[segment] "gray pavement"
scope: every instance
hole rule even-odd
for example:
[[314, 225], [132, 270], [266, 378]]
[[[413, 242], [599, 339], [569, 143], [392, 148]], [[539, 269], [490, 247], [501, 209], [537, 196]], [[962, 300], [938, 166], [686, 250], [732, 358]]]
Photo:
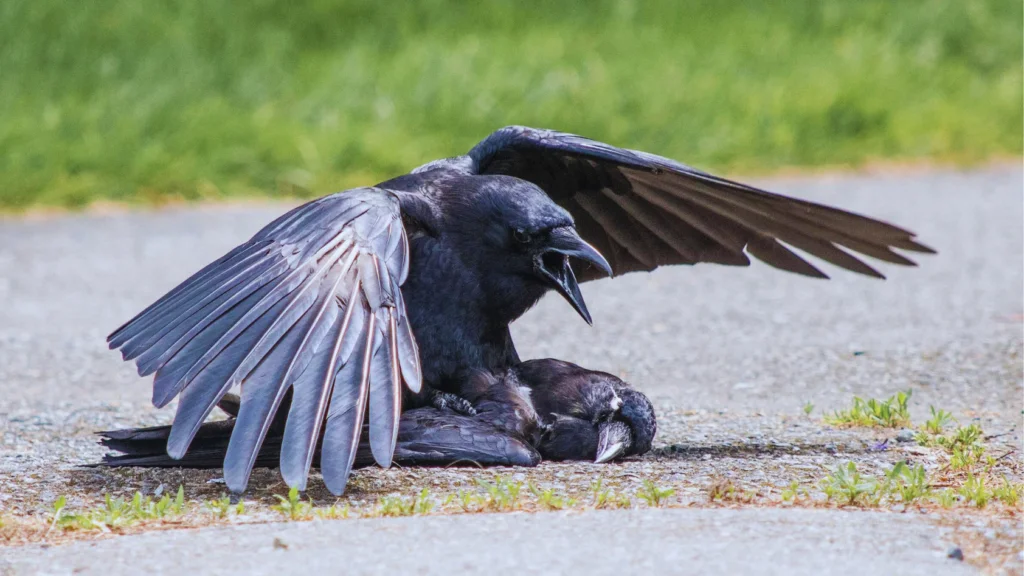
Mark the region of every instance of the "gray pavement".
[[[619, 374], [650, 395], [664, 416], [660, 444], [717, 446], [735, 437], [806, 434], [791, 421], [809, 401], [820, 411], [847, 406], [853, 394], [877, 397], [912, 388], [915, 416], [922, 417], [932, 403], [979, 422], [1014, 446], [1021, 446], [1024, 238], [1021, 168], [1004, 166], [970, 171], [807, 177], [761, 181], [770, 189], [859, 211], [915, 230], [940, 255], [920, 257], [917, 270], [879, 265], [890, 280], [880, 282], [829, 268], [833, 281], [812, 281], [755, 264], [749, 269], [708, 266], [680, 267], [590, 283], [583, 288], [596, 325], [589, 329], [558, 297], [548, 297], [513, 327], [522, 357], [554, 356]], [[522, 568], [540, 572], [771, 573], [957, 573], [967, 568], [944, 558], [945, 533], [926, 515], [772, 510], [690, 510], [452, 517], [260, 526], [156, 533], [50, 548], [0, 549], [17, 571], [119, 570], [117, 562], [158, 555], [169, 574], [202, 566], [239, 573], [333, 570], [453, 573]], [[0, 221], [0, 508], [22, 512], [78, 481], [70, 468], [98, 456], [89, 434], [98, 428], [169, 420], [148, 406], [149, 384], [103, 346], [103, 336], [183, 278], [244, 239], [287, 207], [256, 204]], [[689, 477], [701, 474], [702, 460], [642, 460]], [[290, 543], [288, 551], [269, 549], [278, 532]], [[20, 500], [17, 494], [33, 484], [37, 498]], [[770, 458], [755, 461], [754, 468], [770, 468]]]
[[973, 574], [967, 565], [947, 558], [948, 543], [935, 527], [891, 514], [805, 510], [656, 510], [652, 511], [479, 515], [249, 526], [209, 529], [200, 537], [185, 531], [162, 532], [93, 543], [75, 543], [41, 552], [14, 552], [10, 563], [14, 570], [98, 575], [175, 574], [563, 574], [614, 575], [643, 574], [761, 574], [798, 576], [888, 574]]

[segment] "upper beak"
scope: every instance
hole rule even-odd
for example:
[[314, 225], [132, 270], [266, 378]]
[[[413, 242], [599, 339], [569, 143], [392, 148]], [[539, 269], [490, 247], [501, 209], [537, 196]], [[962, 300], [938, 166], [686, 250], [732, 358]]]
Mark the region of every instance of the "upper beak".
[[594, 265], [611, 275], [613, 270], [603, 256], [593, 247], [582, 239], [573, 227], [565, 226], [551, 231], [546, 247], [538, 255], [536, 260], [538, 271], [549, 280], [583, 318], [589, 324], [593, 324], [569, 261], [570, 257], [581, 259]]
[[598, 428], [599, 438], [595, 463], [605, 463], [625, 453], [631, 444], [631, 432], [628, 425], [619, 421], [612, 421], [599, 424]]

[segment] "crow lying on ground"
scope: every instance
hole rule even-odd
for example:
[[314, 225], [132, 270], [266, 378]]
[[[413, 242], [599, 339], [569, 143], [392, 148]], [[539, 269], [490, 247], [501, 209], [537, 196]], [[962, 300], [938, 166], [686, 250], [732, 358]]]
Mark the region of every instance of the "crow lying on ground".
[[[557, 359], [529, 360], [510, 368], [501, 378], [479, 371], [465, 380], [458, 394], [468, 402], [470, 414], [461, 414], [451, 409], [429, 406], [410, 409], [401, 414], [393, 462], [404, 465], [446, 465], [461, 464], [519, 466], [534, 466], [542, 460], [593, 460], [599, 463], [623, 456], [647, 452], [656, 429], [654, 410], [647, 398], [613, 375], [587, 370]], [[186, 454], [180, 459], [169, 458], [166, 448], [171, 426], [100, 432], [102, 444], [120, 453], [106, 455], [101, 466], [221, 468], [240, 407], [240, 397], [227, 393], [217, 405], [231, 418], [202, 424]], [[287, 395], [271, 424], [254, 466], [277, 467], [290, 399]], [[374, 462], [367, 439], [366, 423], [354, 462], [354, 468], [369, 466]], [[319, 465], [318, 452], [314, 453], [313, 466]]]
[[[655, 155], [617, 148], [574, 135], [521, 127], [499, 129], [463, 156], [432, 162], [393, 180], [320, 198], [284, 214], [246, 242], [191, 277], [112, 334], [107, 342], [137, 364], [140, 375], [154, 374], [153, 401], [158, 408], [180, 398], [165, 450], [171, 459], [183, 459], [213, 408], [237, 384], [242, 391], [223, 459], [225, 482], [232, 492], [243, 492], [270, 430], [280, 434], [279, 465], [286, 484], [303, 489], [317, 453], [326, 486], [339, 495], [358, 457], [364, 423], [371, 457], [380, 466], [390, 466], [399, 438], [425, 441], [435, 429], [475, 411], [461, 393], [481, 373], [500, 380], [520, 363], [508, 326], [550, 290], [558, 291], [589, 324], [590, 317], [577, 282], [675, 264], [706, 262], [745, 266], [750, 255], [780, 269], [818, 278], [828, 277], [794, 252], [790, 246], [848, 270], [879, 278], [884, 277], [850, 252], [897, 264], [914, 265], [892, 249], [932, 253], [906, 230], [848, 212], [774, 194], [726, 180]], [[606, 426], [603, 452], [595, 455], [576, 435], [550, 436], [547, 446], [554, 456], [607, 458], [647, 450], [651, 439], [630, 430], [635, 448], [610, 447], [628, 437], [620, 426]], [[619, 410], [632, 413], [647, 402], [641, 395], [626, 395]], [[402, 420], [402, 409], [435, 408]], [[559, 369], [534, 376], [559, 383]], [[582, 396], [591, 385], [576, 386]]]

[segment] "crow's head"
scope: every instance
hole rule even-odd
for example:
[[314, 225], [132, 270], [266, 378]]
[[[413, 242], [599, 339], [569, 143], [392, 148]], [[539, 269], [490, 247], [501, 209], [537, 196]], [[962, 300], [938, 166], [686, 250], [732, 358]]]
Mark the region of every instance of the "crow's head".
[[531, 388], [531, 399], [541, 422], [542, 432], [538, 449], [544, 458], [554, 460], [591, 460], [600, 463], [620, 457], [645, 453], [650, 449], [656, 430], [656, 422], [653, 407], [645, 395], [631, 388], [619, 378], [603, 372], [587, 370], [570, 363], [551, 359], [525, 361], [514, 368], [519, 382]]
[[473, 177], [465, 187], [457, 187], [458, 202], [449, 213], [451, 234], [455, 235], [464, 260], [473, 262], [480, 272], [489, 294], [502, 303], [507, 302], [514, 318], [523, 312], [550, 288], [558, 291], [589, 324], [591, 319], [570, 264], [570, 258], [582, 260], [611, 274], [611, 267], [598, 251], [582, 239], [576, 230], [571, 215], [534, 184], [507, 176]]

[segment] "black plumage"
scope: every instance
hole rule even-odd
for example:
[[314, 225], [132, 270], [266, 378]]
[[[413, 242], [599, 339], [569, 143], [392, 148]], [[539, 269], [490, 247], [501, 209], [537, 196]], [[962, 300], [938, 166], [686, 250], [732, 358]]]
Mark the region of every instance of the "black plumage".
[[[642, 454], [649, 450], [656, 428], [653, 408], [647, 398], [610, 374], [588, 370], [564, 361], [546, 359], [521, 362], [498, 375], [476, 370], [463, 379], [457, 394], [468, 402], [470, 413], [430, 406], [409, 409], [401, 414], [393, 461], [403, 465], [480, 465], [535, 466], [543, 459], [608, 461], [614, 458]], [[169, 456], [166, 449], [172, 426], [100, 432], [101, 443], [119, 454], [108, 454], [99, 465], [161, 467], [221, 468], [240, 413], [241, 398], [228, 393], [217, 404], [230, 418], [202, 424], [188, 452], [179, 460]], [[284, 440], [290, 422], [293, 397], [289, 391], [281, 402], [254, 462], [254, 467], [278, 467], [287, 457]], [[355, 469], [375, 462], [369, 438], [369, 425], [364, 423], [352, 465]], [[322, 466], [328, 452], [313, 450], [312, 465]], [[314, 445], [322, 446], [322, 435]]]
[[170, 458], [184, 458], [211, 410], [231, 388], [241, 387], [241, 401], [223, 462], [228, 488], [242, 492], [283, 399], [292, 394], [281, 440], [280, 465], [287, 484], [302, 488], [318, 451], [326, 486], [340, 494], [359, 453], [360, 432], [367, 427], [370, 452], [378, 465], [389, 465], [402, 430], [401, 409], [429, 404], [435, 392], [458, 393], [474, 373], [501, 375], [521, 363], [507, 327], [550, 290], [558, 291], [587, 321], [591, 320], [577, 282], [665, 265], [705, 262], [747, 266], [749, 254], [775, 267], [809, 276], [827, 277], [789, 247], [852, 271], [881, 278], [880, 274], [852, 254], [858, 253], [896, 264], [914, 264], [893, 249], [931, 253], [906, 230], [844, 211], [773, 194], [704, 173], [668, 159], [547, 130], [511, 127], [496, 131], [464, 156], [437, 161], [377, 186], [327, 196], [287, 212], [243, 244], [181, 284], [108, 337], [110, 346], [137, 363], [140, 375], [154, 374], [153, 401], [158, 407], [180, 398], [166, 445]]
[[[475, 414], [462, 414], [449, 409], [427, 406], [407, 410], [401, 414], [392, 461], [402, 465], [479, 465], [534, 466], [542, 459], [535, 446], [539, 442], [540, 426], [528, 398], [517, 388], [506, 385], [505, 380], [480, 372], [466, 379], [462, 391], [471, 401]], [[100, 443], [118, 453], [105, 456], [100, 466], [221, 468], [238, 421], [241, 400], [236, 395], [228, 394], [217, 404], [230, 418], [204, 423], [199, 429], [188, 452], [177, 460], [167, 454], [167, 443], [172, 426], [100, 432]], [[254, 461], [254, 467], [272, 468], [280, 466], [286, 456], [284, 441], [288, 424], [292, 395], [287, 394], [268, 428], [268, 432]], [[358, 468], [375, 464], [375, 457], [370, 443], [369, 424], [363, 424], [348, 467]], [[331, 452], [323, 450], [324, 436], [314, 444], [322, 449], [313, 452], [312, 464], [323, 469]]]

